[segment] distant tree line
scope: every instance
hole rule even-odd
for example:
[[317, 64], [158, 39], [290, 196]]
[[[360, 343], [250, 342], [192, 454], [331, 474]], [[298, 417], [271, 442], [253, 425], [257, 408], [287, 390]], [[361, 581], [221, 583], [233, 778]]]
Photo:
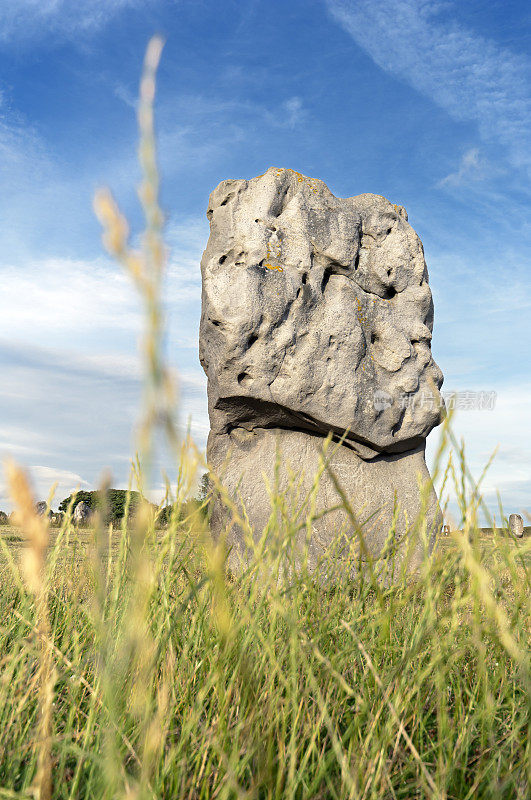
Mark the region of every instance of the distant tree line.
[[[67, 511], [73, 500], [73, 508], [79, 503], [82, 502], [86, 503], [93, 513], [99, 511], [104, 513], [106, 523], [117, 523], [124, 517], [128, 490], [114, 489], [109, 489], [104, 492], [100, 490], [92, 491], [79, 491], [62, 500], [59, 506], [59, 511]], [[141, 496], [139, 492], [131, 491], [129, 503], [129, 514], [134, 515], [141, 501]]]
[[[100, 490], [90, 491], [79, 491], [63, 499], [59, 505], [59, 511], [66, 512], [71, 504], [74, 509], [80, 501], [86, 503], [93, 513], [99, 512], [104, 514], [106, 524], [119, 524], [125, 515], [128, 491], [121, 489], [110, 489], [105, 491]], [[207, 509], [206, 499], [208, 492], [208, 475], [206, 472], [202, 477], [197, 497], [186, 501], [179, 507], [179, 516], [182, 520], [196, 511], [206, 515]], [[132, 490], [129, 494], [129, 516], [133, 518], [142, 500], [140, 493]], [[161, 525], [169, 524], [173, 510], [173, 505], [167, 505], [160, 511], [159, 520]], [[151, 503], [153, 510], [158, 507]]]

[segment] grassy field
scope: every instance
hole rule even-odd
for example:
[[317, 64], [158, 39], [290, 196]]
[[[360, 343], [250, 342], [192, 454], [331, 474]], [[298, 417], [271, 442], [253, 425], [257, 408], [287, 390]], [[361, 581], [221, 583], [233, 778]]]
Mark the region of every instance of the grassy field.
[[[58, 559], [69, 563], [73, 560], [84, 560], [95, 545], [99, 530], [93, 526], [77, 526], [71, 525], [68, 537], [64, 537], [62, 528], [49, 527], [49, 545], [52, 549], [58, 539], [62, 541]], [[531, 526], [524, 526], [524, 537], [520, 541], [510, 536], [505, 529], [496, 529], [496, 535], [490, 528], [478, 527], [478, 539], [483, 553], [487, 554], [496, 547], [498, 542], [505, 539], [516, 552], [520, 554], [526, 564], [529, 562], [530, 554], [526, 546], [526, 539], [531, 536]], [[21, 548], [29, 547], [29, 542], [20, 526], [9, 524], [0, 526], [0, 536], [7, 545], [15, 559]], [[114, 552], [119, 549], [122, 536], [122, 531], [115, 526], [111, 533], [107, 532], [103, 548], [107, 553], [109, 545]], [[455, 536], [463, 531], [455, 531], [449, 535], [440, 535], [436, 547], [441, 550], [447, 549], [455, 549]], [[156, 536], [163, 541], [165, 534], [165, 528], [157, 528]], [[5, 552], [0, 551], [0, 563], [5, 560]]]
[[[110, 549], [106, 530], [56, 530], [40, 576], [44, 584], [29, 591], [23, 554], [35, 551], [35, 542], [9, 526], [1, 528], [2, 553], [0, 603], [0, 797], [30, 797], [43, 768], [51, 772], [52, 797], [261, 798], [527, 798], [529, 787], [529, 570], [531, 538], [516, 541], [473, 529], [443, 538], [435, 556], [427, 559], [420, 573], [386, 590], [368, 578], [326, 590], [306, 574], [290, 582], [276, 580], [282, 558], [289, 558], [289, 543], [270, 566], [270, 580], [256, 580], [256, 569], [237, 579], [225, 576], [222, 551], [209, 542], [203, 526], [190, 519], [157, 532], [151, 526], [114, 533]], [[49, 713], [50, 725], [43, 759], [42, 714]]]

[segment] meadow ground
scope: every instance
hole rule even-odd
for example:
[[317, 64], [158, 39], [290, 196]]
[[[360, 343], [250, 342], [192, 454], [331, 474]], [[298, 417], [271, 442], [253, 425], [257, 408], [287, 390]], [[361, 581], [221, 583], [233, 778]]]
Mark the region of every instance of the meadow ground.
[[[95, 545], [98, 534], [97, 529], [91, 526], [72, 526], [67, 541], [64, 540], [62, 529], [58, 527], [49, 527], [49, 545], [52, 549], [58, 539], [61, 543], [58, 560], [71, 564], [85, 560]], [[526, 545], [531, 535], [531, 526], [525, 526], [523, 539], [518, 540], [508, 535], [506, 529], [497, 529], [495, 537], [491, 528], [478, 528], [478, 540], [484, 559], [492, 558], [492, 551], [496, 548], [498, 541], [503, 540], [518, 554], [527, 567], [531, 567], [531, 551]], [[23, 531], [19, 526], [9, 524], [0, 526], [0, 537], [8, 546], [15, 560], [19, 559], [21, 549], [28, 547], [29, 543]], [[121, 529], [114, 529], [109, 537], [108, 532], [105, 541], [101, 546], [107, 553], [110, 546], [115, 555], [118, 551], [122, 537]], [[455, 531], [449, 535], [442, 535], [438, 538], [437, 547], [440, 551], [454, 551], [456, 547], [455, 535], [463, 531]], [[163, 540], [165, 536], [165, 528], [156, 528], [156, 537]], [[5, 553], [0, 549], [0, 563], [5, 565], [6, 561]]]
[[[257, 562], [268, 562], [270, 578], [256, 580], [256, 570], [237, 578], [224, 575], [222, 550], [210, 543], [199, 519], [174, 521], [166, 531], [149, 527], [114, 532], [110, 540], [104, 529], [54, 529], [42, 576], [44, 592], [28, 586], [24, 554], [35, 549], [19, 528], [1, 527], [0, 650], [0, 798], [31, 797], [47, 769], [53, 798], [137, 797], [178, 798], [527, 798], [529, 789], [529, 576], [531, 537], [517, 541], [475, 528], [443, 538], [435, 556], [427, 559], [419, 574], [385, 590], [368, 576], [326, 590], [305, 574], [289, 582], [276, 580], [281, 561], [289, 558], [289, 536], [274, 558], [257, 553]], [[42, 725], [46, 713], [50, 718], [45, 742]]]

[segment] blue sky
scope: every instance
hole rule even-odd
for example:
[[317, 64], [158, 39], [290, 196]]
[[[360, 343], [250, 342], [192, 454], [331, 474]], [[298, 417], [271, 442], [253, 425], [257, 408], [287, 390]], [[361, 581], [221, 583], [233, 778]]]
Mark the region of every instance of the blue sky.
[[[142, 319], [137, 299], [125, 276], [104, 254], [90, 201], [96, 186], [110, 185], [136, 231], [141, 223], [135, 189], [137, 184], [135, 104], [140, 67], [147, 40], [155, 31], [166, 36], [156, 104], [163, 205], [168, 217], [167, 237], [172, 249], [167, 285], [168, 357], [180, 373], [182, 423], [191, 415], [196, 442], [204, 446], [208, 426], [205, 379], [197, 359], [197, 334], [200, 309], [200, 257], [209, 232], [205, 214], [209, 192], [224, 178], [253, 177], [271, 166], [289, 167], [323, 180], [338, 197], [374, 191], [407, 208], [410, 221], [423, 240], [435, 304], [434, 356], [445, 374], [444, 390], [498, 392], [494, 410], [460, 410], [454, 428], [466, 440], [472, 471], [477, 477], [496, 444], [500, 451], [485, 483], [485, 496], [494, 510], [497, 487], [508, 512], [531, 507], [531, 378], [529, 372], [531, 325], [531, 285], [529, 280], [531, 139], [530, 56], [531, 11], [527, 3], [510, 0], [131, 0], [0, 0], [0, 282], [0, 451], [31, 467], [39, 497], [57, 480], [59, 499], [76, 486], [95, 487], [104, 467], [110, 467], [118, 486], [126, 481], [140, 389], [137, 344]], [[0, 508], [10, 506], [0, 484]], [[428, 439], [429, 458], [438, 435]]]

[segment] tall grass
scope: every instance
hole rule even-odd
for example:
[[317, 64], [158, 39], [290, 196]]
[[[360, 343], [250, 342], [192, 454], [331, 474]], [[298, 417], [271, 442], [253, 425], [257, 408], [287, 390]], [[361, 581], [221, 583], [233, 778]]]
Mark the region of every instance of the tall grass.
[[[42, 626], [42, 609], [13, 564], [4, 563], [0, 596], [0, 781], [3, 797], [29, 796], [46, 757], [52, 774], [54, 797], [371, 797], [526, 798], [529, 786], [529, 747], [528, 732], [529, 538], [518, 544], [494, 532], [485, 537], [471, 524], [466, 533], [458, 533], [424, 564], [417, 578], [378, 591], [368, 582], [344, 582], [327, 591], [305, 574], [289, 583], [275, 580], [284, 554], [271, 558], [270, 579], [255, 580], [254, 565], [239, 579], [225, 577], [222, 552], [209, 545], [202, 516], [197, 514], [158, 532], [150, 521], [142, 552], [150, 554], [150, 582], [142, 582], [131, 559], [131, 535], [125, 527], [106, 549], [103, 539], [98, 557], [72, 548], [75, 532], [67, 521], [49, 555], [46, 573], [47, 627]], [[50, 671], [54, 670], [53, 706], [46, 701]], [[43, 709], [51, 709], [50, 737], [42, 725]]]
[[[426, 557], [414, 577], [403, 574], [387, 589], [371, 578], [340, 579], [327, 588], [301, 568], [297, 575], [285, 567], [296, 525], [278, 492], [272, 495], [273, 516], [269, 533], [277, 547], [258, 551], [242, 576], [227, 575], [223, 542], [211, 543], [206, 516], [197, 509], [182, 517], [201, 458], [190, 441], [178, 444], [172, 408], [172, 390], [163, 358], [160, 301], [164, 263], [154, 150], [152, 105], [160, 42], [148, 49], [140, 103], [141, 155], [145, 176], [142, 193], [148, 228], [141, 254], [128, 247], [126, 224], [108, 193], [98, 195], [97, 210], [106, 228], [106, 242], [135, 278], [146, 303], [145, 355], [147, 386], [140, 441], [142, 457], [134, 472], [140, 488], [148, 485], [155, 427], [162, 425], [172, 444], [179, 467], [177, 486], [171, 488], [174, 513], [167, 529], [158, 529], [157, 516], [146, 505], [134, 523], [114, 532], [99, 521], [86, 545], [67, 514], [52, 545], [45, 524], [34, 515], [27, 478], [12, 466], [11, 484], [26, 539], [22, 563], [0, 537], [0, 798], [404, 798], [528, 798], [530, 781], [529, 708], [529, 615], [531, 542], [480, 530], [477, 521], [482, 496], [467, 472], [464, 455], [447, 470], [459, 495], [463, 526]], [[443, 428], [441, 456], [450, 430]], [[308, 528], [314, 511], [308, 503]]]

